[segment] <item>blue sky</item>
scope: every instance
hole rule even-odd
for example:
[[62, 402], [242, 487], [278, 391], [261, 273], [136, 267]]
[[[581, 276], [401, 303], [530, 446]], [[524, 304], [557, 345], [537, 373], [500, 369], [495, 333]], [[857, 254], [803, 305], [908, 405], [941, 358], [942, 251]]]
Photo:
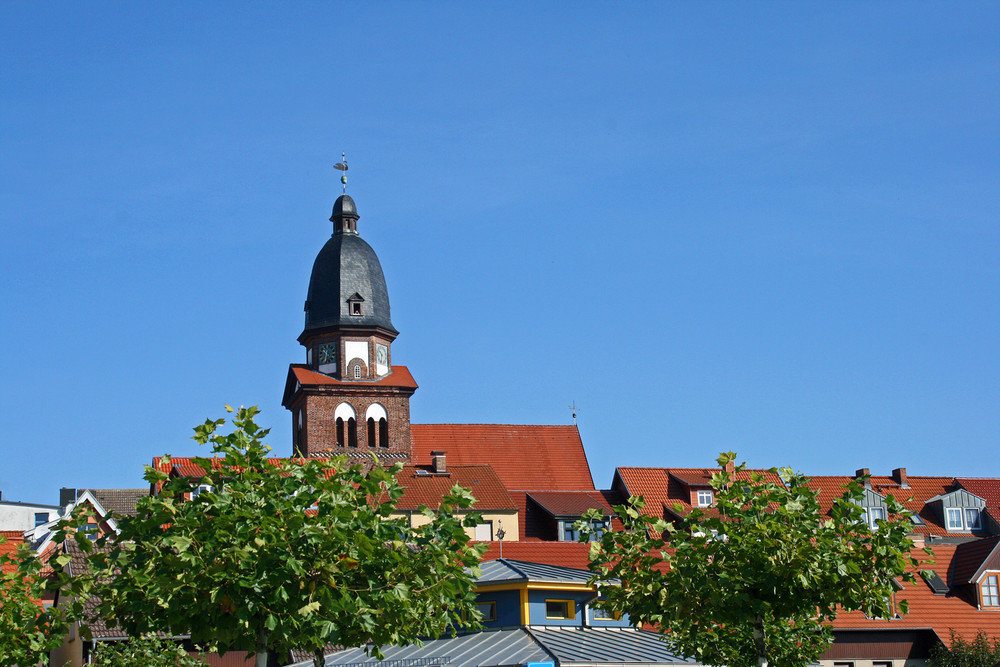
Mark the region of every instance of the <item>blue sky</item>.
[[196, 454], [190, 428], [230, 404], [260, 404], [276, 452], [290, 452], [290, 417], [279, 404], [288, 364], [305, 360], [297, 338], [312, 261], [330, 232], [329, 211], [340, 189], [332, 164], [347, 150], [360, 234], [376, 249], [385, 271], [396, 327], [393, 362], [407, 365], [421, 386], [411, 402], [413, 422], [568, 423], [573, 402], [596, 483], [608, 487], [615, 466], [703, 466], [730, 449], [755, 466], [790, 465], [809, 474], [889, 473], [1000, 476], [1000, 5], [993, 3], [319, 3], [7, 3], [0, 4], [0, 253], [3, 363], [0, 367], [0, 489], [5, 499], [55, 503], [59, 486], [141, 486], [142, 466], [157, 454]]

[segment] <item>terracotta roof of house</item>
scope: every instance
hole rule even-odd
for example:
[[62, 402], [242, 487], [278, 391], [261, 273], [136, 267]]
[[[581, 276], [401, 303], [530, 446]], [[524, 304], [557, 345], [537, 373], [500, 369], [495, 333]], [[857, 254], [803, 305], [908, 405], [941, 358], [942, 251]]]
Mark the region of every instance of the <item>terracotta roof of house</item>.
[[[914, 525], [913, 531], [930, 535], [941, 536], [949, 534], [936, 511], [926, 504], [927, 500], [955, 489], [954, 479], [950, 477], [930, 477], [908, 476], [908, 487], [903, 487], [891, 476], [872, 476], [869, 480], [873, 491], [883, 496], [892, 495], [908, 510], [924, 520], [925, 525]], [[824, 512], [829, 511], [835, 499], [842, 495], [847, 484], [854, 479], [853, 476], [814, 476], [807, 486], [820, 492], [818, 500]]]
[[554, 517], [578, 517], [591, 509], [602, 509], [606, 514], [611, 515], [611, 506], [600, 492], [540, 491], [529, 491], [527, 495], [541, 507]]
[[577, 426], [536, 425], [462, 424], [412, 424], [413, 462], [418, 465], [431, 465], [431, 451], [440, 450], [447, 452], [448, 465], [464, 465], [487, 464], [492, 466], [506, 487], [513, 490], [570, 490], [591, 491], [595, 489]]
[[988, 538], [980, 539], [958, 545], [953, 562], [952, 576], [955, 584], [959, 585], [973, 583], [982, 570], [1000, 570], [1000, 535]]
[[[504, 541], [502, 546], [503, 558], [580, 569], [588, 569], [588, 560], [589, 544], [578, 542], [565, 542], [533, 541]], [[489, 548], [483, 557], [484, 561], [493, 560], [501, 557], [500, 543], [496, 541], [488, 542]]]
[[78, 495], [88, 491], [93, 495], [104, 509], [110, 511], [119, 516], [134, 515], [136, 504], [139, 498], [149, 495], [149, 488], [131, 489], [81, 489], [77, 489]]
[[[892, 630], [933, 628], [937, 634], [946, 644], [950, 643], [950, 630], [955, 630], [956, 634], [970, 641], [981, 628], [991, 637], [1000, 637], [1000, 612], [993, 610], [978, 610], [974, 601], [972, 587], [959, 585], [949, 575], [959, 549], [964, 549], [967, 545], [935, 545], [933, 549], [934, 564], [922, 562], [918, 569], [932, 571], [949, 584], [951, 591], [945, 595], [936, 595], [926, 581], [918, 574], [916, 584], [905, 584], [905, 588], [897, 593], [896, 600], [905, 599], [909, 602], [909, 613], [902, 617], [888, 620], [867, 618], [860, 612], [840, 614], [833, 624], [835, 629], [880, 630]], [[921, 562], [928, 558], [921, 550], [914, 550], [913, 555]]]
[[404, 493], [396, 507], [405, 510], [416, 509], [420, 506], [435, 508], [439, 506], [442, 496], [457, 484], [470, 490], [476, 499], [473, 509], [477, 511], [490, 510], [516, 510], [517, 506], [491, 467], [483, 465], [467, 466], [448, 465], [447, 474], [430, 474], [427, 468], [418, 466], [408, 465], [395, 478], [404, 488]]
[[1000, 525], [1000, 478], [956, 478], [955, 482], [964, 489], [986, 501], [986, 510], [995, 521]]
[[[0, 536], [6, 538], [6, 541], [0, 545], [0, 556], [3, 556], [16, 554], [20, 546], [24, 541], [22, 531], [0, 531]], [[2, 571], [7, 573], [17, 568], [12, 564], [4, 563]]]
[[[710, 483], [712, 475], [720, 472], [722, 468], [668, 468], [618, 467], [615, 474], [616, 489], [627, 497], [631, 495], [644, 497], [646, 504], [644, 511], [647, 515], [661, 518], [677, 512], [675, 506], [680, 505], [680, 514], [684, 515], [692, 509], [689, 492], [685, 486], [704, 486]], [[782, 484], [780, 476], [767, 470], [744, 470], [736, 475], [735, 479], [744, 479], [755, 473], [762, 474], [767, 482]], [[618, 487], [619, 482], [625, 489]]]
[[392, 372], [374, 381], [365, 381], [353, 380], [346, 382], [333, 377], [313, 370], [304, 365], [292, 364], [290, 368], [290, 372], [300, 384], [305, 386], [328, 385], [356, 386], [361, 385], [390, 386], [394, 387], [417, 388], [417, 384], [406, 366], [392, 366]]

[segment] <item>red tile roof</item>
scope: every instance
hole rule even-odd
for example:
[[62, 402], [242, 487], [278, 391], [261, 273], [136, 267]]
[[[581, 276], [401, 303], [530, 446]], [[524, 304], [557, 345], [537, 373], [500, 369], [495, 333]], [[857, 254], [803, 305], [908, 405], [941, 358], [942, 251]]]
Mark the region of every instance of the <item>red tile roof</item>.
[[1000, 478], [956, 478], [956, 483], [964, 489], [986, 501], [986, 509], [990, 515], [996, 521], [1000, 524]]
[[366, 382], [355, 380], [344, 382], [328, 375], [312, 370], [304, 365], [292, 364], [289, 371], [302, 386], [331, 385], [357, 386], [361, 384], [366, 385], [402, 387], [414, 389], [418, 386], [406, 366], [392, 366], [392, 372], [374, 381]]
[[966, 584], [974, 582], [981, 570], [1000, 570], [1000, 537], [996, 536], [988, 538], [981, 539], [962, 544], [957, 547], [953, 562], [952, 577], [955, 584]]
[[506, 488], [520, 490], [595, 490], [583, 445], [576, 426], [503, 425], [487, 424], [412, 424], [413, 463], [419, 465], [431, 465], [430, 451], [440, 450], [447, 451], [447, 465], [464, 465], [487, 464], [494, 468]]
[[[957, 586], [948, 576], [958, 547], [952, 545], [938, 545], [933, 548], [933, 564], [923, 563], [919, 568], [932, 570], [952, 587], [952, 591], [946, 595], [935, 595], [928, 584], [918, 574], [916, 584], [906, 584], [904, 589], [896, 594], [897, 600], [906, 599], [909, 603], [909, 613], [902, 617], [889, 620], [869, 619], [860, 613], [840, 614], [833, 624], [835, 629], [858, 629], [891, 630], [933, 628], [945, 644], [950, 642], [950, 630], [954, 629], [958, 635], [971, 641], [980, 628], [991, 637], [1000, 637], [1000, 612], [993, 610], [978, 610], [970, 595], [974, 592], [968, 587]], [[921, 550], [914, 550], [914, 556], [923, 562], [927, 557]]]
[[[16, 554], [20, 545], [24, 542], [22, 531], [0, 531], [0, 536], [6, 538], [6, 542], [0, 545], [0, 556], [12, 555]], [[5, 563], [2, 572], [8, 572], [13, 571], [17, 567]]]
[[447, 475], [422, 474], [426, 469], [408, 464], [397, 476], [397, 481], [406, 489], [397, 506], [398, 509], [409, 510], [424, 506], [436, 508], [440, 505], [441, 498], [456, 484], [471, 490], [473, 495], [477, 500], [473, 507], [475, 511], [494, 510], [517, 510], [517, 505], [490, 466], [461, 466], [449, 465]]
[[[588, 570], [588, 560], [589, 544], [577, 542], [504, 541], [502, 548], [504, 558]], [[494, 541], [489, 543], [489, 548], [482, 560], [494, 560], [500, 558], [500, 542]]]
[[[870, 481], [873, 491], [884, 496], [892, 495], [909, 511], [917, 514], [925, 521], [926, 525], [914, 525], [914, 532], [941, 536], [949, 534], [934, 508], [926, 505], [928, 499], [954, 490], [954, 479], [950, 477], [928, 477], [908, 476], [909, 488], [902, 488], [892, 477], [882, 476], [871, 476]], [[807, 486], [820, 492], [818, 499], [822, 509], [827, 513], [835, 500], [843, 494], [845, 485], [855, 478], [851, 476], [814, 476]]]
[[552, 515], [556, 517], [577, 517], [591, 509], [603, 509], [607, 515], [611, 514], [611, 507], [600, 492], [534, 491], [529, 491], [528, 496]]
[[[648, 516], [663, 518], [677, 513], [676, 505], [680, 505], [680, 514], [684, 515], [692, 509], [689, 490], [681, 480], [688, 480], [688, 485], [703, 486], [709, 482], [713, 474], [721, 472], [721, 468], [692, 469], [688, 468], [662, 468], [618, 467], [615, 476], [616, 489], [626, 495], [644, 496], [646, 504], [644, 511]], [[767, 470], [746, 470], [736, 475], [736, 479], [745, 478], [754, 473], [762, 474], [767, 482], [782, 484], [780, 476]], [[619, 483], [625, 487], [618, 489]]]

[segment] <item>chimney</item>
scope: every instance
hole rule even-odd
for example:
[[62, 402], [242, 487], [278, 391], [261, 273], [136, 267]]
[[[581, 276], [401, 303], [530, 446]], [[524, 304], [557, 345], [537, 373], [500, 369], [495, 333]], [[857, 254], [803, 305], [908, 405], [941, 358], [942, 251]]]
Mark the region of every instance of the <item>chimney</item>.
[[907, 473], [906, 468], [897, 468], [892, 471], [892, 476], [895, 481], [899, 484], [901, 488], [910, 488], [907, 477]]
[[432, 461], [432, 471], [436, 474], [443, 474], [447, 472], [446, 465], [446, 451], [431, 451]]
[[734, 472], [735, 468], [735, 461], [733, 460], [729, 460], [725, 465], [725, 472], [731, 474]]
[[73, 488], [61, 487], [60, 492], [59, 507], [64, 508], [69, 504], [75, 502], [77, 498], [77, 489]]
[[870, 476], [870, 468], [861, 468], [856, 470], [854, 477], [857, 478], [864, 476]]

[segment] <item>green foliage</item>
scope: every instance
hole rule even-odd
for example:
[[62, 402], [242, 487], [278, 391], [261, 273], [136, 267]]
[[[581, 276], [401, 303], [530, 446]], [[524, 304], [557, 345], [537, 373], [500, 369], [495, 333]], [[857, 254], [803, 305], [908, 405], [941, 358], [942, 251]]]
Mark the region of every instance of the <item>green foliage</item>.
[[951, 630], [951, 648], [949, 649], [943, 644], [938, 644], [932, 649], [928, 663], [930, 667], [992, 667], [1000, 663], [1000, 638], [994, 638], [992, 645], [988, 636], [985, 631], [979, 630], [971, 643]]
[[[829, 623], [841, 611], [861, 611], [872, 617], [889, 617], [897, 612], [891, 608], [896, 578], [913, 582], [910, 530], [904, 520], [879, 521], [877, 530], [869, 528], [859, 503], [865, 490], [853, 482], [826, 517], [821, 510], [815, 492], [806, 487], [807, 479], [789, 469], [770, 469], [785, 482], [777, 483], [740, 465], [730, 474], [724, 468], [736, 457], [732, 452], [719, 457], [722, 471], [714, 475], [715, 503], [712, 508], [695, 509], [675, 523], [643, 514], [644, 500], [636, 496], [615, 509], [625, 530], [607, 533], [591, 546], [590, 561], [594, 584], [618, 578], [621, 586], [606, 585], [606, 609], [629, 614], [632, 622], [656, 625], [676, 650], [707, 664], [724, 664], [734, 667], [756, 666], [761, 658], [781, 667], [814, 663], [832, 639]], [[903, 510], [892, 496], [888, 500], [891, 517]], [[906, 612], [905, 601], [899, 603], [901, 614]], [[577, 525], [587, 532], [586, 520]]]
[[[454, 512], [475, 502], [468, 491], [455, 486], [426, 525], [411, 530], [406, 521], [390, 517], [403, 491], [394, 478], [401, 466], [365, 470], [342, 459], [271, 459], [263, 440], [267, 433], [254, 422], [257, 408], [237, 410], [230, 434], [218, 432], [225, 420], [207, 421], [195, 429], [194, 440], [211, 446], [213, 457], [195, 459], [202, 478], [170, 476], [147, 466], [145, 480], [161, 488], [157, 495], [139, 500], [134, 517], [120, 517], [118, 539], [107, 538], [92, 558], [92, 568], [102, 578], [99, 613], [134, 636], [157, 631], [190, 636], [194, 643], [219, 651], [242, 650], [257, 652], [259, 665], [268, 651], [286, 655], [292, 649], [311, 650], [318, 659], [328, 642], [350, 647], [410, 643], [463, 624], [463, 617], [476, 619], [473, 587], [482, 548], [471, 544], [463, 526], [476, 521], [471, 514], [464, 523]], [[191, 498], [198, 484], [212, 487]]]
[[148, 635], [122, 642], [107, 643], [103, 642], [98, 645], [93, 656], [93, 664], [99, 667], [135, 667], [139, 665], [146, 667], [206, 667], [207, 663], [198, 657], [190, 656], [178, 643]]
[[[0, 664], [7, 665], [19, 664], [32, 665], [47, 659], [49, 651], [61, 643], [63, 627], [58, 616], [43, 609], [39, 601], [44, 591], [44, 583], [41, 572], [44, 565], [28, 545], [20, 544], [17, 553], [0, 555], [0, 567], [4, 571], [0, 575]], [[0, 536], [0, 544], [5, 543], [7, 538]]]

